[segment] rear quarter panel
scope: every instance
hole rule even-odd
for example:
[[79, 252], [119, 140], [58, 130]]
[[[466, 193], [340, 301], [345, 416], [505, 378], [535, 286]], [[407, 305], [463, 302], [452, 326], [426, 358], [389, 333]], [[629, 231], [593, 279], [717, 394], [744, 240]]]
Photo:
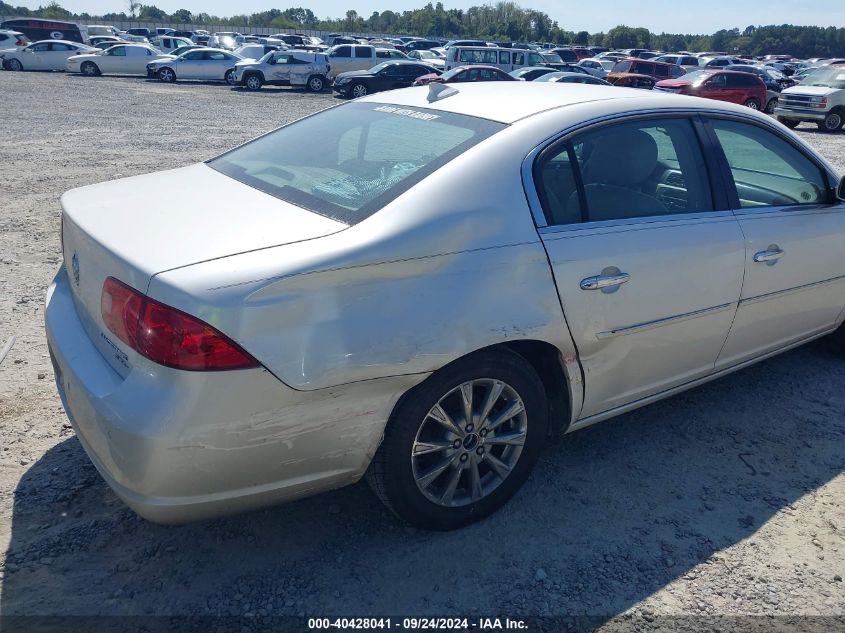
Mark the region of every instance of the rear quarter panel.
[[333, 236], [248, 253], [161, 273], [151, 280], [149, 295], [204, 319], [241, 344], [291, 388], [308, 390], [382, 377], [432, 371], [472, 351], [503, 341], [537, 339], [552, 342], [569, 359], [575, 355], [545, 252], [533, 222], [520, 177], [521, 161], [534, 145], [531, 126], [514, 126], [476, 146], [402, 195], [373, 216]]

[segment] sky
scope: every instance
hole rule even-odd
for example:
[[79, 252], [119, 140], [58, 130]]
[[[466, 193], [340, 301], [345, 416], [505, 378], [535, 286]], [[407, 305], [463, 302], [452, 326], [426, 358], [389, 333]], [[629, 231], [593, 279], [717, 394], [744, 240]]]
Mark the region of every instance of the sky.
[[[723, 28], [744, 28], [749, 25], [785, 24], [830, 26], [845, 27], [845, 2], [838, 0], [699, 0], [695, 2], [672, 0], [603, 0], [593, 5], [561, 0], [515, 0], [521, 6], [546, 12], [566, 30], [596, 32], [605, 31], [619, 24], [646, 28], [653, 32], [690, 33], [711, 33]], [[248, 14], [276, 8], [284, 9], [294, 5], [309, 8], [320, 18], [342, 17], [349, 8], [366, 17], [374, 11], [392, 10], [401, 11], [425, 6], [426, 0], [286, 0], [247, 0], [234, 1], [228, 0], [140, 0], [145, 4], [153, 4], [170, 13], [182, 8], [195, 12], [204, 12], [215, 15]], [[128, 0], [58, 0], [62, 6], [77, 13], [86, 12], [93, 14], [127, 11]], [[462, 9], [495, 1], [491, 0], [443, 0], [444, 7]], [[7, 0], [10, 4], [32, 8], [47, 4], [49, 0]], [[595, 5], [596, 10], [583, 9]]]

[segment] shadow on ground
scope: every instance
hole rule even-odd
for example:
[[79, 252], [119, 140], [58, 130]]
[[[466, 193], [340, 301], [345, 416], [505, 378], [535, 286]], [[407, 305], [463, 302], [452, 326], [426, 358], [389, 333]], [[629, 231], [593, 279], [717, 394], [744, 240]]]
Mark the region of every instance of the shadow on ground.
[[51, 449], [26, 472], [15, 493], [13, 524], [0, 605], [3, 614], [290, 614], [323, 615], [412, 614], [590, 614], [608, 617], [622, 612], [708, 560], [718, 551], [752, 537], [762, 524], [841, 473], [845, 464], [844, 396], [845, 364], [816, 343], [684, 394], [567, 437], [548, 451], [529, 482], [505, 509], [484, 522], [454, 533], [423, 533], [396, 523], [362, 484], [266, 511], [182, 527], [159, 527], [137, 518], [107, 489], [73, 436]]

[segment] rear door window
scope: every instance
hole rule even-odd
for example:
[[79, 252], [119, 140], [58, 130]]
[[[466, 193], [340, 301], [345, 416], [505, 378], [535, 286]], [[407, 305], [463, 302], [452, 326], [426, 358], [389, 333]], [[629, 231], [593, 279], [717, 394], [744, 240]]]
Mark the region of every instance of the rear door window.
[[619, 220], [632, 218], [712, 211], [714, 207], [706, 164], [692, 122], [683, 118], [668, 118], [615, 123], [586, 132], [543, 153], [535, 168], [535, 180], [548, 223], [554, 225], [593, 221]]

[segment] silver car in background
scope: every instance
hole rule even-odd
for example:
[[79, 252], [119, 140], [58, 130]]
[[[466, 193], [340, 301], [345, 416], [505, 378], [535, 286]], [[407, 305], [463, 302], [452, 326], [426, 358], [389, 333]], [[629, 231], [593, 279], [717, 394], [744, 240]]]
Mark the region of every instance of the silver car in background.
[[242, 85], [250, 91], [260, 90], [264, 85], [293, 86], [301, 86], [312, 92], [322, 92], [328, 84], [328, 76], [331, 68], [326, 54], [303, 51], [287, 50], [265, 54], [260, 60], [245, 60], [237, 63], [232, 78], [234, 84]]
[[[552, 436], [591, 425], [726, 374], [822, 335], [839, 352], [845, 351], [845, 183], [828, 163], [786, 128], [760, 113], [724, 102], [610, 87], [523, 82], [482, 82], [395, 90], [324, 110], [198, 165], [77, 188], [62, 197], [63, 264], [47, 294], [46, 331], [59, 393], [81, 443], [106, 481], [136, 512], [157, 522], [181, 522], [281, 502], [367, 479], [380, 498], [402, 519], [427, 528], [451, 530], [489, 515], [516, 493]], [[147, 205], [151, 190], [173, 203], [163, 207]]]
[[236, 63], [242, 59], [233, 53], [219, 49], [211, 48], [196, 48], [183, 53], [177, 57], [154, 60], [147, 64], [146, 68], [148, 76], [158, 77], [162, 82], [172, 83], [178, 80], [189, 80], [224, 81], [228, 83], [233, 83], [233, 74]]

